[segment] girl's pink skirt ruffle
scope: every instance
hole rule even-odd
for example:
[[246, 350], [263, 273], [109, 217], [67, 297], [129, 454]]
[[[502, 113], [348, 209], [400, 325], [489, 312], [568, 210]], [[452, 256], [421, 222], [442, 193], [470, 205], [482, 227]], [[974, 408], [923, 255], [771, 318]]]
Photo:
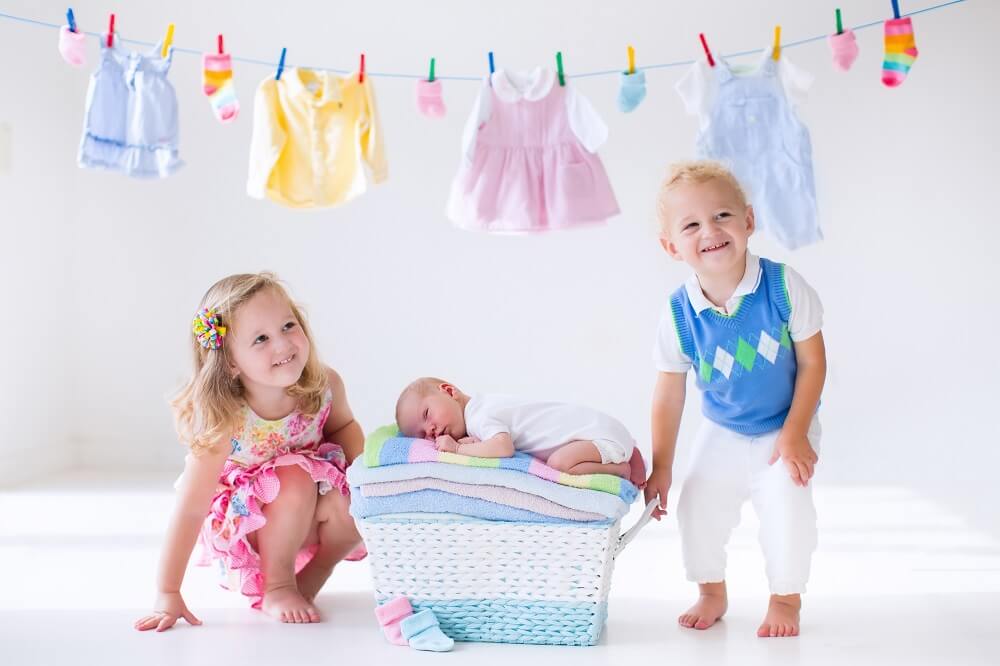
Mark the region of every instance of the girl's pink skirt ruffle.
[[[318, 485], [319, 495], [335, 490], [344, 495], [350, 494], [344, 471], [344, 457], [340, 446], [330, 443], [324, 443], [314, 450], [301, 450], [283, 454], [250, 469], [228, 460], [220, 480], [222, 487], [214, 498], [201, 532], [202, 556], [199, 564], [205, 565], [216, 559], [223, 577], [222, 585], [250, 597], [254, 608], [259, 608], [264, 589], [260, 558], [247, 536], [267, 524], [262, 508], [276, 498], [280, 490], [280, 482], [275, 470], [282, 466], [297, 465], [309, 474]], [[301, 548], [296, 558], [295, 571], [299, 571], [313, 558], [318, 545]], [[367, 553], [362, 543], [345, 559], [357, 561], [364, 558]]]

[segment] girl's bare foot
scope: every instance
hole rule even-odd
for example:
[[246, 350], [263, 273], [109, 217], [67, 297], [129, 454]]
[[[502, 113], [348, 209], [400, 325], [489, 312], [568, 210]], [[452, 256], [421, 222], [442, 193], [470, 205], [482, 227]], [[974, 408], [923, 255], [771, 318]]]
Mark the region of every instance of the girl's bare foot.
[[768, 610], [763, 622], [756, 633], [760, 637], [789, 637], [799, 635], [799, 622], [801, 603], [801, 599], [799, 594], [791, 595], [771, 595]]
[[314, 601], [318, 593], [333, 572], [333, 565], [328, 565], [322, 562], [318, 562], [314, 559], [305, 566], [296, 576], [296, 580], [298, 589], [304, 598], [310, 602]]
[[728, 606], [725, 582], [715, 583], [699, 584], [699, 598], [696, 603], [678, 618], [679, 624], [685, 627], [703, 630], [711, 626], [725, 614]]
[[321, 618], [315, 606], [302, 595], [293, 583], [272, 588], [265, 592], [262, 599], [262, 610], [271, 617], [285, 623], [308, 623], [319, 622]]

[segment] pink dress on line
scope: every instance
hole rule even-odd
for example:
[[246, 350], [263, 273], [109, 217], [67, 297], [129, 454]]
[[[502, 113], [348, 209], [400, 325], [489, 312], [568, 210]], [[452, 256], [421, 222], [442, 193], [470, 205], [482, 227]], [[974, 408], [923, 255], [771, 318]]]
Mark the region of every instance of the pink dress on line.
[[490, 78], [491, 85], [484, 84], [465, 129], [462, 163], [452, 185], [447, 210], [448, 217], [461, 229], [514, 233], [545, 231], [605, 223], [606, 219], [619, 213], [619, 208], [607, 175], [596, 150], [607, 138], [607, 128], [585, 98], [569, 86], [559, 86], [553, 70], [538, 67], [525, 75], [498, 70]]
[[[282, 419], [266, 421], [245, 405], [243, 422], [231, 439], [232, 450], [220, 476], [218, 488], [199, 536], [203, 549], [200, 564], [207, 564], [213, 559], [217, 559], [223, 588], [239, 591], [250, 598], [254, 608], [259, 608], [264, 589], [260, 558], [247, 536], [267, 523], [261, 508], [276, 498], [280, 489], [276, 468], [289, 465], [298, 465], [316, 481], [320, 496], [332, 490], [345, 495], [349, 493], [345, 475], [346, 461], [342, 448], [338, 445], [323, 441], [323, 427], [331, 410], [332, 392], [328, 390], [316, 415], [308, 415], [297, 410]], [[314, 557], [316, 546], [301, 549], [296, 558], [295, 572], [300, 570]], [[362, 544], [348, 556], [348, 560], [361, 560], [367, 553]]]

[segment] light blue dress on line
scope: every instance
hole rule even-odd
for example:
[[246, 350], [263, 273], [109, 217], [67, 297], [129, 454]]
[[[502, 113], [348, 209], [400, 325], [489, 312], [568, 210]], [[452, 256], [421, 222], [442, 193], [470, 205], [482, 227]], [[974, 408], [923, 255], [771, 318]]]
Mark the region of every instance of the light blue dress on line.
[[119, 47], [117, 34], [112, 47], [107, 47], [107, 35], [100, 38], [101, 57], [97, 68], [91, 76], [86, 102], [83, 133], [78, 154], [78, 165], [82, 168], [104, 169], [142, 178], [162, 178], [170, 175], [184, 165], [178, 155], [178, 110], [176, 92], [167, 78], [174, 50], [169, 48], [167, 58], [161, 57], [161, 43], [145, 55]]

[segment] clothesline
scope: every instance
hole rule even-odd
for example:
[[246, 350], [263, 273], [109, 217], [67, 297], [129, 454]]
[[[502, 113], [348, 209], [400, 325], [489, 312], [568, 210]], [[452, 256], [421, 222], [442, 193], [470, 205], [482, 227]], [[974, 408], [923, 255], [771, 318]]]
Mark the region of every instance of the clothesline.
[[[16, 22], [56, 29], [60, 28], [61, 24], [48, 22], [0, 12], [0, 18]], [[366, 71], [366, 76], [417, 80], [426, 79], [426, 73], [417, 74]], [[696, 61], [692, 59], [638, 66], [636, 70], [653, 70], [687, 66]], [[966, 0], [951, 0], [918, 10], [901, 13], [900, 16], [912, 16], [937, 10], [968, 1]], [[572, 74], [566, 74], [567, 78], [581, 78], [620, 74], [622, 67]], [[818, 41], [827, 39], [827, 33], [816, 36], [780, 44], [782, 49], [793, 48]], [[235, 62], [265, 66], [276, 69], [279, 62], [234, 56], [231, 58]], [[354, 71], [329, 67], [302, 65], [293, 65], [286, 63], [285, 68], [300, 67], [318, 71], [325, 71], [345, 75]], [[484, 75], [467, 76], [463, 75], [434, 76], [440, 80], [481, 81]], [[199, 56], [205, 53], [207, 49], [196, 49], [172, 46], [174, 52]], [[157, 47], [156, 43], [139, 40], [119, 38], [119, 42], [150, 48]], [[731, 58], [760, 53], [762, 49], [757, 48], [723, 54], [722, 57]], [[854, 31], [862, 30], [881, 25], [885, 17], [852, 27]], [[101, 33], [90, 31], [81, 31], [86, 35], [101, 38]]]

